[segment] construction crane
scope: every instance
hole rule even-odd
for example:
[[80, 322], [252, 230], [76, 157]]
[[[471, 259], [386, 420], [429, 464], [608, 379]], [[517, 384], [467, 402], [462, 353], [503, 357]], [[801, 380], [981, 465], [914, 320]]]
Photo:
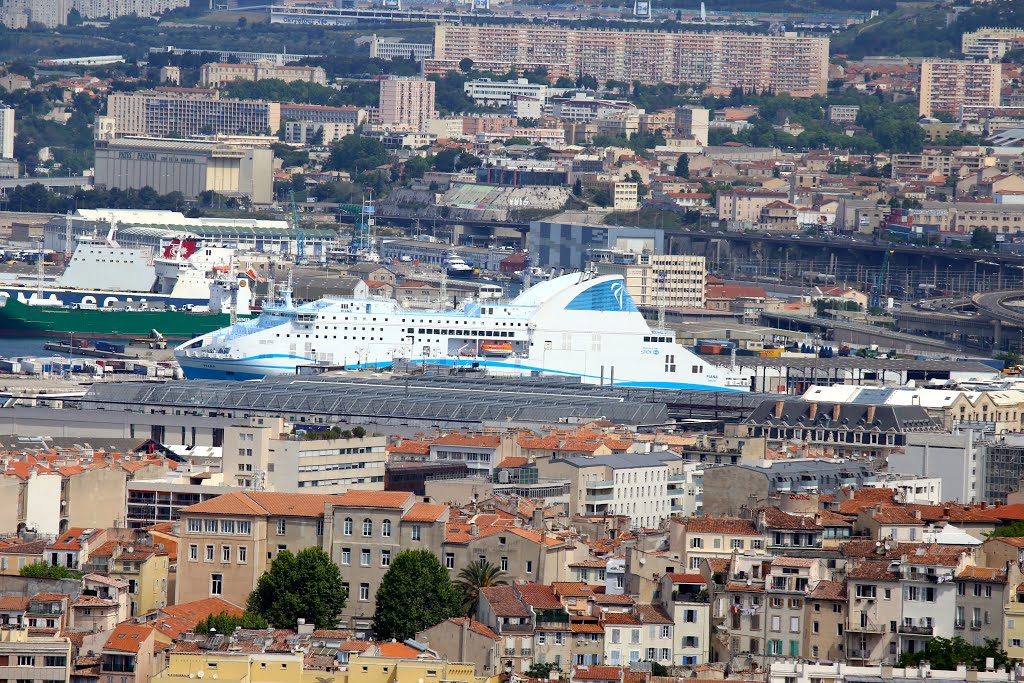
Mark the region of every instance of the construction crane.
[[881, 307], [881, 297], [884, 278], [888, 268], [890, 256], [894, 250], [886, 250], [880, 269], [875, 276], [872, 291], [869, 300], [869, 307], [877, 309]]
[[296, 265], [305, 265], [306, 261], [306, 236], [300, 220], [299, 213], [294, 196], [294, 191], [289, 191], [290, 210], [291, 216], [292, 226], [296, 233]]
[[375, 206], [371, 197], [363, 200], [362, 204], [339, 204], [339, 210], [353, 216], [354, 224], [353, 234], [349, 246], [349, 256], [354, 259], [361, 255], [376, 255], [373, 240], [373, 230], [375, 223]]

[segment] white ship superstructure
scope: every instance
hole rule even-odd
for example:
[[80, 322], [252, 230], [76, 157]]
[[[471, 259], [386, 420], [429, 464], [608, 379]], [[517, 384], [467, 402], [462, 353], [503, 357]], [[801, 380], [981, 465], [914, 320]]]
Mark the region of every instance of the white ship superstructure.
[[257, 318], [197, 338], [176, 348], [175, 356], [189, 378], [251, 379], [276, 374], [294, 374], [298, 367], [318, 364], [354, 368], [388, 367], [397, 359], [416, 363], [485, 368], [489, 373], [510, 376], [556, 375], [577, 377], [588, 383], [691, 389], [748, 390], [750, 380], [722, 366], [713, 365], [676, 343], [672, 332], [652, 330], [636, 307], [621, 277], [574, 273], [540, 283], [508, 303], [467, 301], [454, 311], [407, 310], [393, 300], [328, 298], [294, 307], [288, 296], [282, 305], [264, 308], [264, 312]]

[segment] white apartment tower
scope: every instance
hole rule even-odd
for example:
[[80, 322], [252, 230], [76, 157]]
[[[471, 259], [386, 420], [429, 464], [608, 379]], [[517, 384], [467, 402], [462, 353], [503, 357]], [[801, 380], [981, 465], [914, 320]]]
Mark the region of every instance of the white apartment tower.
[[15, 109], [8, 107], [0, 108], [0, 158], [7, 159], [14, 159], [15, 114]]
[[380, 121], [384, 128], [392, 130], [423, 131], [427, 129], [428, 122], [436, 117], [435, 104], [435, 83], [422, 77], [393, 77], [380, 82]]

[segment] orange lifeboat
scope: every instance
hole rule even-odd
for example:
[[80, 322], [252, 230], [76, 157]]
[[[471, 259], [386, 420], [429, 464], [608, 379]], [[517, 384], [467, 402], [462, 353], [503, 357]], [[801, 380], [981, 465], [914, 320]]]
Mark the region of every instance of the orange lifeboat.
[[481, 352], [483, 355], [498, 356], [507, 356], [512, 354], [513, 350], [511, 342], [501, 341], [486, 341], [481, 344]]

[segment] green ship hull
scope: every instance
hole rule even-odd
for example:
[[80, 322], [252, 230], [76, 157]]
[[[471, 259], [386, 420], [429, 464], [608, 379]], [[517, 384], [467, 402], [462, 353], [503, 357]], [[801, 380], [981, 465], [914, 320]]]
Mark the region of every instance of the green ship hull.
[[153, 329], [169, 340], [186, 340], [231, 325], [230, 314], [226, 313], [217, 314], [181, 311], [164, 311], [86, 310], [58, 307], [43, 307], [31, 306], [8, 297], [6, 303], [0, 307], [0, 337], [28, 336], [33, 337], [67, 337], [72, 333], [83, 338], [129, 338], [148, 337]]

